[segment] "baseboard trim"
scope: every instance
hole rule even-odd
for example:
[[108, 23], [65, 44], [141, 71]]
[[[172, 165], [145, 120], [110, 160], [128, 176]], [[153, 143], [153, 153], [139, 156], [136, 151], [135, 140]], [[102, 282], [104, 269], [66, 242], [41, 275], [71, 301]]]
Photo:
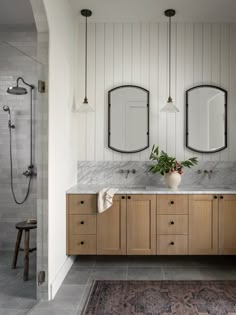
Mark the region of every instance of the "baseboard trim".
[[68, 256], [66, 260], [62, 266], [58, 273], [50, 285], [50, 289], [49, 291], [50, 293], [49, 300], [53, 300], [62, 283], [71, 267], [73, 265], [75, 258], [75, 256]]

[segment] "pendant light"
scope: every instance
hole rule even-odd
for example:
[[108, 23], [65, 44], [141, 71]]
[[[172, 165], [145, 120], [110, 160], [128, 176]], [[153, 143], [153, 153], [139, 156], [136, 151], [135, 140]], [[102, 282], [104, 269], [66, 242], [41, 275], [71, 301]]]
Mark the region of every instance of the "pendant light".
[[81, 9], [81, 15], [85, 17], [85, 95], [84, 100], [82, 104], [77, 111], [86, 113], [89, 112], [94, 112], [94, 110], [88, 102], [87, 93], [87, 18], [91, 16], [92, 15], [92, 11], [87, 9], [83, 9], [82, 11]]
[[179, 112], [179, 110], [175, 105], [173, 102], [171, 95], [171, 17], [175, 16], [175, 10], [171, 9], [169, 9], [164, 12], [167, 17], [169, 18], [169, 52], [168, 56], [169, 62], [169, 96], [166, 104], [162, 109], [161, 111], [163, 112], [170, 113], [174, 113]]

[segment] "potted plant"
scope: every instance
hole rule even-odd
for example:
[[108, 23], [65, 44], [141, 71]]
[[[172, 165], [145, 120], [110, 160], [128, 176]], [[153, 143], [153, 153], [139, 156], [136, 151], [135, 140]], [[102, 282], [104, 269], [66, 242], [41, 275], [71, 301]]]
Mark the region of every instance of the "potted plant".
[[165, 176], [165, 180], [168, 187], [176, 189], [179, 185], [181, 181], [181, 176], [183, 173], [183, 168], [186, 167], [190, 168], [198, 163], [197, 157], [193, 157], [188, 159], [188, 160], [183, 161], [179, 161], [174, 157], [169, 156], [168, 154], [163, 151], [162, 150], [159, 154], [159, 146], [157, 146], [153, 145], [152, 150], [150, 156], [150, 160], [155, 161], [156, 161], [156, 164], [152, 165], [149, 167], [149, 171], [155, 174], [159, 173], [164, 176]]

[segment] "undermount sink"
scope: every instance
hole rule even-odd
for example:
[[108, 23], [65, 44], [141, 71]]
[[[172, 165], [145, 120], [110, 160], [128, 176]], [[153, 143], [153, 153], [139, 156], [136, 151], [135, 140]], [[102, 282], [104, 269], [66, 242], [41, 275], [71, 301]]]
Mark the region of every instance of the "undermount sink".
[[124, 187], [122, 184], [121, 186], [117, 186], [114, 188], [118, 188], [120, 190], [145, 190], [146, 188], [146, 186], [136, 185], [126, 185], [128, 186], [124, 185]]
[[206, 190], [218, 191], [219, 189], [219, 191], [228, 190], [232, 190], [233, 187], [228, 185], [217, 186], [213, 185], [215, 186], [210, 185], [206, 186], [207, 185], [198, 185], [200, 186], [195, 186], [191, 187], [192, 189], [197, 191]]
[[211, 189], [214, 190], [228, 190], [232, 189], [232, 186], [225, 186], [223, 185], [219, 187], [211, 187], [210, 185], [209, 190]]

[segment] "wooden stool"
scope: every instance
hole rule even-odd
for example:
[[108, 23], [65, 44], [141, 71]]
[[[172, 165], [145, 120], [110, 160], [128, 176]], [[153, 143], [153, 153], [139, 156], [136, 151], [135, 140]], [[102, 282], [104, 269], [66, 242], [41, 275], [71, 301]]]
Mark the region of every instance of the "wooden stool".
[[[16, 243], [15, 248], [13, 261], [12, 265], [12, 269], [15, 269], [16, 267], [19, 250], [25, 251], [24, 252], [24, 274], [23, 278], [25, 282], [26, 281], [28, 280], [29, 266], [29, 253], [34, 251], [37, 249], [35, 248], [30, 249], [29, 246], [30, 234], [30, 230], [38, 228], [37, 227], [37, 223], [33, 224], [31, 223], [27, 223], [27, 221], [23, 221], [16, 224], [16, 226], [15, 226], [18, 231]], [[20, 249], [20, 245], [23, 231], [25, 231], [24, 249]]]

